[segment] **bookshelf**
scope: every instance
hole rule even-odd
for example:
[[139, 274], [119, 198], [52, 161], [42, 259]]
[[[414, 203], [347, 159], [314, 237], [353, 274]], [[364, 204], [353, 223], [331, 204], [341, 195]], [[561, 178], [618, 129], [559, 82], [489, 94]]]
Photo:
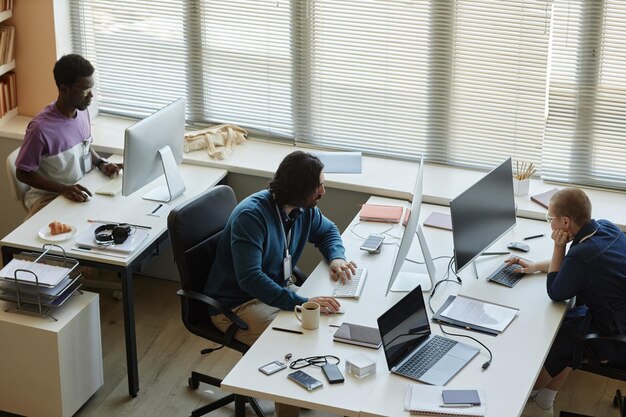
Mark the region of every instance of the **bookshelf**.
[[12, 0], [0, 0], [0, 39], [0, 126], [1, 126], [16, 116], [18, 112], [17, 105], [17, 100], [15, 72], [14, 46], [15, 38], [15, 27], [3, 24], [13, 16], [12, 9]]

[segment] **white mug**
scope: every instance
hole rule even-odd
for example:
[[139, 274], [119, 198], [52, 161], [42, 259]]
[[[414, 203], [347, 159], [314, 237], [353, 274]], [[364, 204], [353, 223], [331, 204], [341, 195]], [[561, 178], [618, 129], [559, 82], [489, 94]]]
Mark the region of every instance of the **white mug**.
[[[297, 319], [301, 322], [302, 328], [312, 330], [319, 328], [320, 314], [320, 306], [318, 303], [309, 301], [304, 303], [300, 306], [301, 305], [296, 305], [294, 309], [294, 313]], [[299, 315], [298, 313], [302, 313]]]

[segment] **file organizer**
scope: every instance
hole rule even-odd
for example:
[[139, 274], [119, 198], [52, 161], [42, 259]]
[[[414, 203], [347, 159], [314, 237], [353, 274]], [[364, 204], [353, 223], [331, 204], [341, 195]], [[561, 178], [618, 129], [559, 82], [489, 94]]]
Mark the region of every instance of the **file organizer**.
[[[41, 277], [31, 270], [22, 268], [15, 269], [12, 278], [3, 277], [0, 281], [0, 299], [16, 303], [16, 307], [5, 311], [36, 315], [40, 317], [47, 317], [57, 321], [50, 311], [60, 306], [73, 294], [80, 289], [82, 283], [79, 279], [82, 275], [76, 268], [80, 263], [75, 259], [67, 257], [65, 251], [61, 246], [46, 243], [43, 247], [43, 254], [26, 252], [20, 254], [20, 259], [33, 264], [41, 264], [53, 266], [60, 266], [69, 270], [65, 276], [53, 285], [47, 285], [41, 282]], [[59, 248], [62, 252], [62, 256], [50, 254], [51, 248]]]

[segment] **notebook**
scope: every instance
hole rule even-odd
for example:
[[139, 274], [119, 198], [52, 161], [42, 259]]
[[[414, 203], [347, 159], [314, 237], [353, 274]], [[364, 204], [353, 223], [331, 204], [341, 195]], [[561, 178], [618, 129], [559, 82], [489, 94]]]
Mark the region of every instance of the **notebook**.
[[334, 334], [333, 339], [334, 341], [357, 345], [375, 349], [378, 349], [382, 343], [379, 331], [375, 328], [343, 322]]
[[531, 200], [536, 203], [547, 209], [550, 199], [559, 189], [555, 187], [550, 190], [547, 191], [530, 197]]
[[388, 368], [392, 372], [416, 380], [433, 385], [444, 385], [480, 352], [478, 348], [450, 339], [436, 335], [432, 335], [421, 286], [417, 287], [409, 293], [378, 318], [378, 325], [382, 341]]
[[435, 212], [431, 212], [429, 216], [424, 220], [424, 226], [428, 226], [441, 229], [452, 231], [452, 227], [451, 216], [447, 214]]
[[363, 205], [359, 214], [360, 218], [360, 221], [375, 221], [393, 223], [398, 223], [402, 217], [403, 207], [399, 206], [366, 204]]
[[417, 384], [410, 384], [406, 392], [405, 403], [405, 407], [411, 414], [461, 416], [468, 416], [472, 417], [479, 416], [484, 416], [486, 412], [486, 405], [482, 393], [479, 393], [481, 404], [477, 406], [458, 408], [440, 407], [443, 403], [443, 398], [442, 393], [445, 389], [440, 386], [432, 386]]

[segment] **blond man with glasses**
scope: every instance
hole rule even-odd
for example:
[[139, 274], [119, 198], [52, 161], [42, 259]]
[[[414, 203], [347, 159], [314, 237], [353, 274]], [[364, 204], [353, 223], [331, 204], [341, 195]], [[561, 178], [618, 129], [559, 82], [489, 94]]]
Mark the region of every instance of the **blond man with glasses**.
[[[531, 262], [518, 258], [512, 258], [507, 262], [520, 264], [523, 273], [547, 272], [547, 293], [552, 300], [561, 301], [576, 297], [578, 305], [567, 312], [525, 408], [521, 416], [554, 416], [553, 405], [558, 390], [571, 371], [575, 343], [583, 335], [596, 332], [626, 334], [626, 237], [619, 227], [607, 220], [595, 220], [591, 218], [592, 205], [586, 194], [578, 188], [566, 188], [555, 193], [550, 201], [546, 218], [551, 228], [551, 234], [554, 244], [551, 258], [541, 262]], [[621, 352], [611, 345], [597, 346], [597, 353], [601, 358], [618, 366], [626, 366], [626, 352]]]

